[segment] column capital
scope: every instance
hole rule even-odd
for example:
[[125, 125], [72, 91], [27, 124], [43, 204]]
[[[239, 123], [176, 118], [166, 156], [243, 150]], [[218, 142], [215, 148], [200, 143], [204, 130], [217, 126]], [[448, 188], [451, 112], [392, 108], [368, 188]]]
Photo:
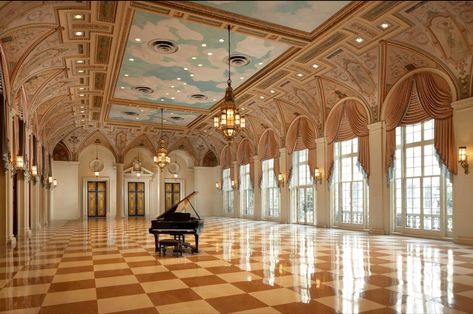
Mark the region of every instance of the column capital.
[[257, 155], [255, 155], [250, 158], [251, 159], [255, 162], [260, 161], [261, 160], [259, 156]]
[[380, 121], [378, 122], [377, 122], [370, 124], [367, 126], [370, 133], [373, 132], [380, 131], [384, 128], [385, 124], [385, 122], [384, 121]]
[[322, 145], [324, 145], [326, 142], [326, 137], [322, 137], [315, 139], [315, 142], [317, 146]]
[[473, 108], [473, 97], [468, 98], [462, 99], [451, 103], [451, 107], [452, 107], [454, 111], [461, 111], [461, 110]]

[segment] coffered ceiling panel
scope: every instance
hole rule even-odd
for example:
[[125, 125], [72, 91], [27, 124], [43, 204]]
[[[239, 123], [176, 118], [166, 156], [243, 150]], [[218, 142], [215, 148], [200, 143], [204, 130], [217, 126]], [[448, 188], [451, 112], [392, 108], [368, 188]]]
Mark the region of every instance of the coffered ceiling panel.
[[[114, 95], [116, 98], [182, 106], [188, 108], [208, 109], [224, 96], [228, 72], [227, 67], [227, 29], [211, 27], [187, 21], [137, 10], [135, 13], [129, 34]], [[286, 44], [248, 36], [232, 32], [231, 36], [232, 70], [233, 88], [237, 87], [289, 48]]]
[[[159, 124], [161, 121], [161, 113], [159, 108], [149, 108], [141, 107], [112, 104], [109, 116], [110, 120], [130, 122], [148, 123]], [[163, 116], [165, 125], [173, 125], [186, 126], [200, 115], [188, 112], [165, 110]]]
[[311, 32], [332, 16], [351, 1], [195, 1], [195, 2], [213, 7], [230, 12], [257, 19], [267, 22], [273, 23], [307, 32]]

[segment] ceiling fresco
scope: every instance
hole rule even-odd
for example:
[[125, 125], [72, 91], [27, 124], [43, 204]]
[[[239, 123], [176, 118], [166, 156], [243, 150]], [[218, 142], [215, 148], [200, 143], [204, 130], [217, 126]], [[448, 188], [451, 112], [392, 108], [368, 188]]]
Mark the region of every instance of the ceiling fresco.
[[311, 32], [332, 16], [351, 1], [195, 1], [195, 2], [223, 10], [261, 20], [268, 22], [277, 24], [307, 32]]
[[[452, 84], [458, 99], [473, 97], [473, 1], [461, 1], [206, 1], [0, 1], [0, 56], [8, 107], [11, 116], [18, 116], [26, 121], [28, 128], [50, 152], [61, 141], [77, 159], [79, 153], [98, 138], [110, 148], [119, 160], [131, 148], [143, 142], [152, 150], [157, 148], [159, 135], [164, 137], [170, 150], [181, 149], [188, 151], [199, 166], [209, 151], [218, 156], [226, 143], [212, 125], [212, 116], [219, 110], [215, 105], [222, 99], [226, 85], [227, 25], [232, 25], [232, 53], [240, 55], [232, 67], [232, 78], [238, 104], [246, 116], [248, 126], [235, 141], [234, 145], [246, 137], [255, 145], [265, 130], [273, 130], [283, 146], [286, 132], [293, 119], [301, 115], [307, 116], [317, 130], [318, 136], [324, 136], [325, 120], [334, 106], [349, 97], [358, 99], [370, 112], [372, 122], [382, 120], [382, 107], [387, 94], [397, 82], [412, 71], [437, 71]], [[160, 131], [160, 108], [165, 108], [166, 131]]]
[[[125, 121], [139, 123], [146, 123], [161, 124], [161, 111], [157, 108], [148, 108], [131, 106], [112, 104], [108, 119], [118, 121]], [[165, 110], [163, 114], [163, 125], [173, 125], [186, 126], [200, 115], [194, 113], [170, 110]]]
[[[156, 14], [140, 11], [136, 11], [130, 31], [115, 91], [114, 97], [129, 100], [138, 100], [150, 102], [176, 105], [193, 108], [208, 109], [224, 96], [228, 74], [227, 66], [228, 54], [227, 29], [211, 27]], [[243, 83], [254, 74], [289, 48], [289, 45], [244, 35], [232, 31], [231, 38], [231, 52], [235, 61], [231, 69], [234, 89]]]

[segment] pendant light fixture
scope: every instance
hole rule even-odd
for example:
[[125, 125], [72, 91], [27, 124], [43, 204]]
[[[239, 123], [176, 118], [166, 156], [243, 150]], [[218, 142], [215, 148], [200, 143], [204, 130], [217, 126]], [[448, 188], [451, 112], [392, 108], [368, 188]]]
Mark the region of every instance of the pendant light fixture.
[[231, 26], [228, 25], [228, 75], [227, 86], [224, 101], [220, 109], [220, 115], [216, 115], [214, 118], [214, 127], [223, 134], [226, 139], [230, 141], [238, 135], [241, 129], [245, 128], [245, 118], [241, 116], [236, 105], [232, 86], [231, 75], [230, 35]]
[[140, 177], [142, 173], [142, 165], [140, 159], [140, 147], [142, 147], [143, 145], [143, 143], [141, 143], [139, 148], [138, 146], [138, 154], [137, 161], [136, 159], [133, 163], [133, 172], [136, 173], [137, 177]]
[[100, 174], [100, 160], [98, 158], [98, 145], [99, 141], [98, 138], [95, 142], [96, 153], [96, 157], [94, 163], [94, 173], [95, 177], [98, 177]]
[[157, 154], [157, 156], [154, 156], [154, 162], [161, 170], [161, 171], [169, 164], [171, 160], [169, 156], [167, 154], [167, 150], [165, 146], [165, 142], [162, 138], [162, 134], [164, 130], [163, 125], [163, 108], [161, 108], [161, 128], [160, 141], [159, 148]]

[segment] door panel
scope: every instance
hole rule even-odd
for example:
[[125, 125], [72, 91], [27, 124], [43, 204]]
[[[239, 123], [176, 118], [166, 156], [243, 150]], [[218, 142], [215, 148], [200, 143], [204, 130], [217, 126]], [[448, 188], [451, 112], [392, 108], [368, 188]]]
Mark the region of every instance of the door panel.
[[170, 208], [180, 201], [180, 183], [165, 183], [165, 210], [166, 210]]

